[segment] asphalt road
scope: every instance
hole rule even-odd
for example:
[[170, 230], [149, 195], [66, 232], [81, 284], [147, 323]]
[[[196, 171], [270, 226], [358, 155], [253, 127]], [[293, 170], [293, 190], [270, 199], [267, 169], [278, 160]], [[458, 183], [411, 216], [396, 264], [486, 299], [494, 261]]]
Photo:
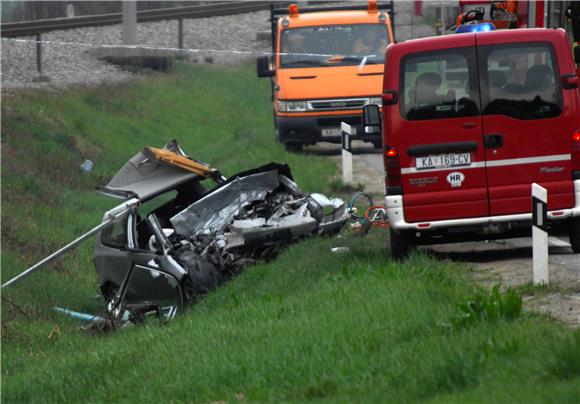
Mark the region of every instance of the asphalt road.
[[[570, 247], [569, 241], [567, 237], [549, 237], [549, 257], [550, 263], [559, 265], [576, 274], [580, 277], [580, 254], [574, 254]], [[532, 238], [518, 238], [516, 239], [498, 240], [493, 243], [500, 243], [504, 246], [503, 251], [497, 258], [500, 259], [502, 254], [507, 257], [525, 260], [532, 260]], [[454, 250], [450, 258], [465, 261], [481, 262], [483, 260], [489, 260], [489, 249], [470, 248], [468, 249], [462, 248], [461, 244], [453, 244]], [[357, 155], [363, 163], [378, 176], [382, 177], [384, 172], [383, 163], [381, 154], [374, 153], [370, 154], [363, 154], [361, 153]], [[446, 254], [448, 255], [452, 252], [450, 246], [445, 247]], [[436, 251], [440, 249], [435, 246], [429, 248]], [[476, 244], [484, 244], [484, 241]]]

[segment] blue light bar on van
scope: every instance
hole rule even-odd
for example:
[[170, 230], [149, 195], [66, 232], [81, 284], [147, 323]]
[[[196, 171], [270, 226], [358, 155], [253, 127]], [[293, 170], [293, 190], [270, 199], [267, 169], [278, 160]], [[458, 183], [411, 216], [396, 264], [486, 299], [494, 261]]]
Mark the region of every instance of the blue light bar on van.
[[486, 23], [474, 24], [468, 24], [462, 25], [456, 28], [456, 33], [479, 32], [486, 32], [496, 30], [495, 25], [494, 27], [493, 23], [488, 22], [484, 22]]

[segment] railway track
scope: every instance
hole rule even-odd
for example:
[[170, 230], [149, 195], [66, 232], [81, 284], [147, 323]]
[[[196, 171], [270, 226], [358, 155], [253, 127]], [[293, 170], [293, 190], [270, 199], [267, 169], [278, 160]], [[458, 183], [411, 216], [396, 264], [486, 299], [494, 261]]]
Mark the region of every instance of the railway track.
[[[165, 20], [200, 18], [239, 14], [269, 9], [271, 2], [263, 1], [231, 1], [227, 2], [193, 6], [137, 11], [137, 22], [149, 22]], [[111, 13], [98, 15], [28, 21], [5, 23], [0, 25], [1, 37], [10, 37], [31, 36], [57, 30], [64, 30], [87, 27], [112, 25], [122, 23], [122, 13]]]

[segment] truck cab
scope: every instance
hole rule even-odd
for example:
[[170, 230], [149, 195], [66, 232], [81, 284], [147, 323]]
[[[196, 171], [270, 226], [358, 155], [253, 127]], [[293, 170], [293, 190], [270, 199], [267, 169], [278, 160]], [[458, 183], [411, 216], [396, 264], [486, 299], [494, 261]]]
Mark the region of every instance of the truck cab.
[[[360, 125], [363, 106], [372, 104], [380, 106], [385, 54], [387, 46], [394, 42], [391, 20], [387, 11], [392, 11], [392, 5], [377, 5], [376, 0], [370, 0], [368, 7], [354, 6], [343, 6], [328, 8], [308, 8], [301, 11], [296, 4], [291, 4], [288, 10], [271, 9], [273, 57], [265, 56], [258, 58], [258, 76], [272, 78], [272, 94], [276, 140], [292, 150], [300, 150], [303, 145], [324, 142], [341, 143], [340, 125], [343, 121], [352, 125]], [[359, 139], [381, 147], [381, 135], [360, 133]]]
[[394, 257], [404, 257], [413, 245], [525, 236], [531, 234], [531, 183], [537, 183], [548, 190], [548, 209], [549, 231], [553, 233], [568, 233], [573, 252], [580, 253], [580, 91], [567, 36], [562, 29], [519, 29], [469, 33], [413, 40], [393, 45], [388, 50], [383, 91], [382, 130], [385, 147], [386, 195], [385, 203], [391, 230], [391, 246]]

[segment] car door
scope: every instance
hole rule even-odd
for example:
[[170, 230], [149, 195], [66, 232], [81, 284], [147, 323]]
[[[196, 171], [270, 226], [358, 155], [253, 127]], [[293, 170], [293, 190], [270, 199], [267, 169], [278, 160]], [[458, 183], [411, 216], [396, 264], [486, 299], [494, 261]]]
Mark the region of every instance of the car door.
[[482, 114], [487, 177], [489, 192], [490, 214], [494, 216], [530, 212], [531, 183], [536, 182], [548, 189], [548, 210], [554, 210], [573, 207], [574, 201], [573, 187], [571, 171], [571, 136], [577, 126], [578, 117], [566, 110], [556, 50], [549, 38], [560, 33], [539, 29], [537, 35], [529, 31], [524, 38], [520, 32], [511, 35], [477, 34], [478, 56], [481, 79]]
[[[386, 145], [397, 149], [401, 171], [405, 220], [409, 222], [429, 221], [488, 216], [488, 205], [478, 88], [476, 55], [474, 34], [465, 34], [460, 36], [433, 39], [433, 44], [423, 43], [424, 49], [417, 48], [414, 52], [407, 51], [402, 43], [401, 48], [390, 50], [387, 58], [397, 58], [402, 53], [400, 64], [399, 111], [390, 113], [386, 122]], [[392, 79], [385, 75], [385, 90], [392, 88]]]

